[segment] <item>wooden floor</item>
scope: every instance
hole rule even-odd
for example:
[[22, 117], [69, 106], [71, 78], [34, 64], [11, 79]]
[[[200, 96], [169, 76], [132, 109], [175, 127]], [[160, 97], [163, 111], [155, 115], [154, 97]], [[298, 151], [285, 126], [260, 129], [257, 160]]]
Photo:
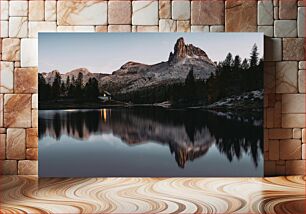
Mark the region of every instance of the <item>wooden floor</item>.
[[23, 212], [32, 213], [142, 213], [146, 212], [153, 213], [161, 212], [166, 213], [180, 212], [185, 213], [277, 213], [283, 214], [287, 213], [300, 214], [305, 213], [305, 177], [300, 176], [286, 177], [262, 178], [101, 178], [75, 179], [71, 178], [63, 179], [38, 179], [37, 177], [25, 176], [5, 176], [0, 178], [1, 193], [0, 194], [1, 213], [21, 213]]

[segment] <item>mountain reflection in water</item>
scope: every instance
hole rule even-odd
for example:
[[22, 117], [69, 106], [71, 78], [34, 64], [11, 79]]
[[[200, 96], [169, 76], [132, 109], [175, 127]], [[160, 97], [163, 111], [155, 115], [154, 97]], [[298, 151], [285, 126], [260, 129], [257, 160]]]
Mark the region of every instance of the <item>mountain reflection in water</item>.
[[262, 156], [263, 150], [263, 138], [262, 117], [261, 113], [246, 119], [246, 117], [241, 118], [229, 119], [225, 116], [220, 115], [197, 109], [174, 110], [155, 107], [121, 108], [90, 110], [39, 110], [39, 132], [40, 146], [46, 136], [56, 139], [57, 144], [61, 142], [62, 136], [66, 136], [86, 142], [93, 135], [111, 134], [119, 138], [126, 144], [130, 146], [134, 146], [140, 144], [152, 143], [167, 145], [172, 155], [174, 153], [177, 164], [180, 168], [184, 168], [187, 162], [197, 159], [205, 155], [214, 144], [221, 156], [225, 156], [230, 163], [234, 158], [241, 159], [243, 155], [249, 156], [253, 164], [257, 169], [259, 160]]

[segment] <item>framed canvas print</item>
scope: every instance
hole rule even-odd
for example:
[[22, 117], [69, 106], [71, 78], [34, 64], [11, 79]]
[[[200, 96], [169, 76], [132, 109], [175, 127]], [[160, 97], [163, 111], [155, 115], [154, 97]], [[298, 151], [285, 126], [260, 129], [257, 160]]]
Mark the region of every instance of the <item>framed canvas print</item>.
[[211, 176], [263, 176], [263, 33], [39, 33], [39, 147], [39, 177], [136, 177], [188, 177]]

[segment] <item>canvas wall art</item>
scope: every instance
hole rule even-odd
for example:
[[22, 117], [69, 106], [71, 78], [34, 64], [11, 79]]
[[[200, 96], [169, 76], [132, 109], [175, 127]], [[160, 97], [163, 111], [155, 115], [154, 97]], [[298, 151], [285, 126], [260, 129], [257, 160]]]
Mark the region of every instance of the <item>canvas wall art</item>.
[[213, 176], [263, 176], [263, 33], [39, 33], [39, 77], [39, 177], [190, 177]]

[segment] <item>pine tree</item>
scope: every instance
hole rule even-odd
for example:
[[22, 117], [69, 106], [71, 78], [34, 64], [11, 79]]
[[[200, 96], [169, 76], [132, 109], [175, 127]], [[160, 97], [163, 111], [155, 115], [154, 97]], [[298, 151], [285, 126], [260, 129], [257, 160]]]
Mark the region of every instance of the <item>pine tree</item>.
[[79, 73], [76, 81], [75, 88], [75, 96], [77, 99], [81, 99], [83, 96], [82, 92], [83, 86], [83, 75], [80, 71]]
[[233, 64], [235, 70], [236, 68], [236, 70], [240, 68], [241, 66], [241, 59], [239, 55], [236, 55], [234, 59], [234, 63]]
[[53, 98], [58, 98], [60, 96], [61, 88], [61, 77], [59, 73], [56, 73], [53, 84], [52, 85], [52, 90]]
[[39, 101], [46, 100], [48, 100], [50, 97], [51, 88], [49, 84], [48, 85], [45, 79], [42, 74], [39, 73], [38, 76], [38, 88], [39, 94], [38, 92]]
[[245, 70], [249, 68], [248, 60], [245, 58], [243, 61], [241, 66], [243, 70]]
[[252, 48], [251, 54], [250, 57], [250, 67], [254, 67], [258, 65], [258, 55], [259, 55], [257, 46], [255, 43]]
[[230, 53], [228, 53], [225, 60], [223, 61], [222, 66], [226, 66], [229, 67], [232, 65], [233, 61], [232, 54]]

